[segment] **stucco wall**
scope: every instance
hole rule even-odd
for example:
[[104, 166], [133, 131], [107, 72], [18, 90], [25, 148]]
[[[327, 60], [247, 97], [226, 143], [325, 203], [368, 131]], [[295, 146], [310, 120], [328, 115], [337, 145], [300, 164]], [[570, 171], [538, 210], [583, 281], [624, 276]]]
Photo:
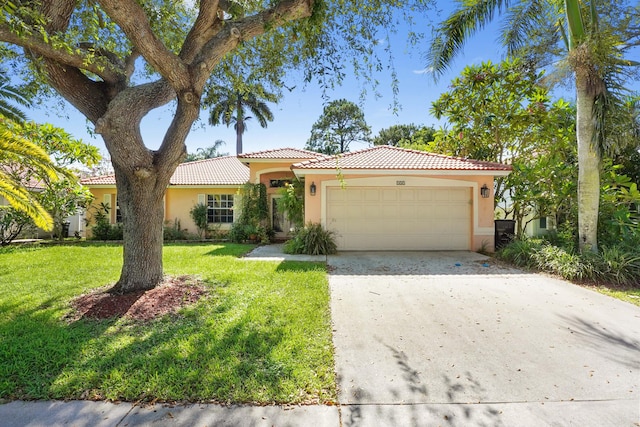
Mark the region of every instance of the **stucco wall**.
[[[197, 228], [190, 215], [190, 211], [198, 202], [198, 195], [202, 194], [206, 195], [211, 194], [232, 194], [237, 201], [238, 187], [186, 187], [182, 188], [170, 187], [165, 194], [165, 208], [164, 219], [171, 227], [177, 218], [180, 222], [181, 228], [193, 233], [197, 233]], [[97, 207], [108, 198], [112, 208], [110, 212], [110, 223], [116, 223], [116, 213], [114, 208], [116, 205], [116, 187], [111, 188], [89, 188], [95, 199], [91, 208], [89, 208], [86, 215], [90, 221], [94, 211]], [[219, 224], [221, 230], [227, 230], [231, 228], [231, 224], [227, 223], [223, 224]], [[91, 236], [91, 224], [87, 228], [87, 235]], [[237, 214], [234, 211], [234, 220]]]
[[252, 162], [249, 164], [250, 174], [250, 183], [265, 183], [265, 174], [275, 177], [270, 179], [278, 179], [282, 173], [288, 173], [292, 175], [290, 168], [291, 164], [296, 162], [286, 161], [284, 162]]
[[[305, 222], [324, 223], [323, 213], [323, 207], [327, 202], [323, 200], [329, 187], [372, 185], [377, 186], [391, 186], [396, 185], [396, 181], [403, 181], [406, 186], [449, 186], [453, 180], [458, 185], [469, 186], [473, 200], [476, 205], [472, 212], [471, 221], [471, 234], [470, 249], [475, 250], [485, 249], [493, 250], [494, 241], [493, 224], [494, 215], [493, 192], [493, 176], [481, 175], [404, 175], [400, 173], [396, 175], [369, 174], [365, 175], [345, 175], [339, 179], [336, 174], [306, 174], [305, 179]], [[489, 198], [480, 198], [480, 189], [484, 183], [491, 189]], [[310, 187], [313, 182], [317, 188], [315, 197], [310, 195]]]

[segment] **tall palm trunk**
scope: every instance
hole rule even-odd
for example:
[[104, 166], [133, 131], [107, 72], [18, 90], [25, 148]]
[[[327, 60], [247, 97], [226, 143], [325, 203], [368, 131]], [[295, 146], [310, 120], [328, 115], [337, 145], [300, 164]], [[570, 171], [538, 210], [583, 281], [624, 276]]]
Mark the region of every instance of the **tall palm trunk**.
[[595, 127], [594, 114], [595, 97], [594, 92], [590, 87], [589, 72], [579, 67], [576, 70], [576, 99], [577, 115], [576, 124], [578, 151], [578, 162], [579, 166], [578, 179], [578, 225], [579, 245], [581, 252], [588, 251], [597, 252], [597, 233], [600, 191], [600, 172], [601, 158], [596, 144], [595, 135], [596, 131]]
[[241, 94], [239, 92], [237, 95], [236, 118], [236, 152], [239, 156], [243, 151], [243, 143], [242, 138], [244, 131], [245, 124], [244, 121], [245, 120]]

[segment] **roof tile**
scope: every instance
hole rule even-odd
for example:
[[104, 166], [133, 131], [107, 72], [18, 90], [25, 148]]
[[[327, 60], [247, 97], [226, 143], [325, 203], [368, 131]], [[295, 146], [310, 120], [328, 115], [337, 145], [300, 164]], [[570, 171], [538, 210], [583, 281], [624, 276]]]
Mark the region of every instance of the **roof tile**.
[[327, 156], [323, 154], [311, 151], [293, 148], [281, 148], [241, 154], [237, 155], [241, 159], [317, 159], [326, 158]]
[[293, 165], [294, 169], [339, 169], [370, 169], [393, 170], [476, 170], [481, 171], [496, 170], [505, 171], [512, 170], [511, 166], [498, 163], [466, 159], [384, 145], [365, 149], [340, 155], [304, 161]]
[[[249, 181], [249, 168], [234, 156], [225, 156], [179, 164], [170, 180], [170, 185], [243, 185]], [[83, 179], [82, 182], [85, 185], [115, 185], [115, 175], [102, 176]]]

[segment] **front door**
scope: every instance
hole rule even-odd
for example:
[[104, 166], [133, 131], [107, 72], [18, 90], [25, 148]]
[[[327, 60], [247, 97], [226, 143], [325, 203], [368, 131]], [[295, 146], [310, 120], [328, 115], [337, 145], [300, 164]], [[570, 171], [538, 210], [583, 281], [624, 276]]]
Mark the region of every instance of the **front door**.
[[282, 196], [274, 195], [272, 197], [271, 207], [272, 227], [275, 234], [275, 238], [280, 238], [280, 239], [289, 237], [292, 225], [286, 215], [278, 210], [277, 205]]

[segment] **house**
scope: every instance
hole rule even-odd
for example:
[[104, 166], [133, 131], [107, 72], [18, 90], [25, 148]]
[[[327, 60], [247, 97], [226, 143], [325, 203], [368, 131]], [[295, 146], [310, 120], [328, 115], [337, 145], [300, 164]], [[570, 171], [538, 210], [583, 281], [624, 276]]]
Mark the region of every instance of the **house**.
[[[227, 230], [238, 217], [238, 212], [232, 208], [238, 204], [238, 190], [246, 182], [266, 184], [273, 229], [281, 236], [285, 236], [289, 228], [285, 218], [277, 212], [278, 190], [295, 177], [305, 181], [305, 221], [319, 223], [336, 233], [339, 250], [466, 250], [493, 249], [494, 225], [493, 181], [495, 176], [505, 176], [512, 170], [509, 165], [457, 158], [388, 146], [377, 146], [333, 157], [294, 148], [276, 149], [180, 164], [172, 178], [165, 197], [165, 220], [179, 219], [183, 227], [195, 233], [196, 228], [188, 213], [196, 203], [205, 202], [209, 205], [211, 222]], [[113, 175], [83, 180], [99, 200], [116, 207], [115, 179]], [[117, 208], [111, 212], [112, 223], [118, 220]]]

